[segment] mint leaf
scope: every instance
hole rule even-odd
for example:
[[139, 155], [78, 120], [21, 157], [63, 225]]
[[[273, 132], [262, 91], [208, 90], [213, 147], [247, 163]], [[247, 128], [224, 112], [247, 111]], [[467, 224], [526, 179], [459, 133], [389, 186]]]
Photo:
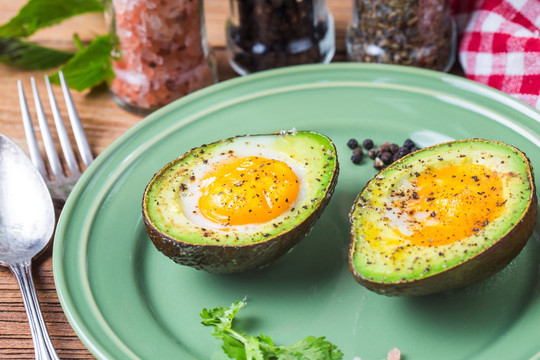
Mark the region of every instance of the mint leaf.
[[261, 334], [257, 337], [243, 334], [233, 328], [233, 319], [237, 315], [238, 311], [246, 305], [246, 300], [234, 302], [229, 308], [219, 307], [211, 309], [203, 309], [200, 315], [203, 320], [201, 323], [206, 326], [214, 326], [213, 336], [218, 339], [223, 341], [222, 348], [229, 358], [239, 360], [340, 360], [343, 356], [342, 352], [333, 344], [327, 341], [322, 337], [317, 338], [309, 335], [305, 339], [290, 346], [275, 346], [272, 340], [269, 336]]
[[0, 36], [14, 38], [27, 37], [42, 28], [59, 23], [64, 20], [73, 16], [90, 12], [103, 12], [103, 6], [99, 0], [30, 0], [22, 7], [17, 15], [10, 19], [10, 21], [0, 27]]
[[49, 69], [61, 65], [70, 59], [74, 54], [70, 52], [57, 50], [44, 47], [31, 43], [22, 41], [14, 38], [0, 37], [0, 62], [4, 63], [4, 64], [26, 70], [40, 70]]
[[[113, 78], [114, 74], [111, 67], [110, 55], [112, 47], [110, 39], [108, 35], [103, 35], [96, 38], [87, 46], [79, 51], [64, 65], [60, 69], [63, 73], [70, 88], [80, 91], [93, 87]], [[50, 77], [50, 81], [56, 84], [60, 84], [57, 72]]]

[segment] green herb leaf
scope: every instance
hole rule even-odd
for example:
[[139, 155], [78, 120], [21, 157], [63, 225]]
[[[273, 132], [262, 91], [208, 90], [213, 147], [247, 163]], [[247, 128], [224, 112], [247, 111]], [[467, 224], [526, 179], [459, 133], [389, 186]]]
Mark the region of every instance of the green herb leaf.
[[272, 347], [274, 346], [273, 340], [269, 337], [269, 336], [262, 334], [258, 337], [261, 342], [268, 345]]
[[[87, 46], [78, 52], [64, 65], [60, 69], [63, 73], [70, 88], [80, 91], [96, 86], [105, 81], [112, 79], [114, 76], [111, 66], [110, 54], [112, 47], [110, 39], [108, 35], [103, 35], [96, 38]], [[59, 84], [58, 72], [49, 77], [52, 83]]]
[[0, 37], [0, 62], [26, 70], [40, 70], [49, 69], [61, 65], [70, 59], [74, 54], [70, 52], [57, 50], [44, 47], [31, 43], [12, 38]]
[[260, 348], [261, 343], [257, 338], [249, 336], [246, 336], [245, 348], [246, 358], [249, 360], [265, 360], [262, 349]]
[[246, 305], [245, 301], [237, 301], [230, 306], [229, 308], [217, 307], [213, 309], [203, 309], [200, 315], [203, 320], [202, 324], [215, 327], [212, 335], [219, 340], [223, 341], [222, 349], [231, 359], [246, 360], [245, 344], [241, 341], [242, 337], [239, 338], [235, 332], [231, 331], [232, 321], [239, 310]]
[[234, 302], [229, 308], [218, 307], [211, 309], [203, 309], [200, 315], [203, 320], [202, 324], [208, 326], [214, 326], [213, 336], [218, 339], [223, 341], [222, 348], [229, 358], [239, 360], [337, 360], [342, 359], [343, 355], [341, 351], [333, 344], [327, 341], [322, 337], [317, 338], [309, 335], [305, 339], [290, 346], [275, 346], [272, 340], [269, 336], [261, 334], [257, 337], [244, 334], [234, 329], [232, 323], [239, 310], [246, 305], [246, 300]]
[[338, 350], [336, 346], [325, 340], [325, 337], [316, 338], [312, 336], [308, 336], [303, 340], [293, 345], [286, 347], [279, 347], [275, 350], [280, 360], [296, 359], [309, 360], [317, 360], [342, 359], [342, 353]]
[[245, 300], [241, 300], [234, 303], [228, 308], [221, 307], [217, 307], [209, 310], [205, 308], [200, 315], [203, 320], [202, 323], [205, 325], [223, 325], [221, 326], [231, 327], [233, 319], [241, 308], [242, 308], [247, 304]]
[[73, 36], [73, 40], [78, 50], [79, 51], [85, 48], [84, 44], [83, 43], [78, 34], [74, 34]]
[[59, 23], [64, 20], [73, 16], [90, 12], [103, 12], [103, 6], [99, 0], [66, 0], [62, 1], [54, 0], [30, 0], [22, 7], [17, 15], [10, 19], [10, 21], [0, 27], [0, 36], [14, 38], [27, 37], [42, 28]]
[[213, 335], [216, 339], [224, 341], [222, 348], [225, 353], [229, 358], [239, 360], [247, 360], [246, 353], [244, 343], [230, 335], [226, 333], [214, 332]]

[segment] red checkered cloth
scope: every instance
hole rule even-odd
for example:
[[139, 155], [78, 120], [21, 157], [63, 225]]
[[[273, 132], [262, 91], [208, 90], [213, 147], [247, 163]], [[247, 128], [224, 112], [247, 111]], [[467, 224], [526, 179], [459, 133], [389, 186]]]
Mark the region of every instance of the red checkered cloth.
[[454, 0], [452, 6], [458, 27], [459, 40], [458, 55], [461, 66], [468, 78], [485, 84], [500, 90], [515, 97], [540, 110], [540, 0]]

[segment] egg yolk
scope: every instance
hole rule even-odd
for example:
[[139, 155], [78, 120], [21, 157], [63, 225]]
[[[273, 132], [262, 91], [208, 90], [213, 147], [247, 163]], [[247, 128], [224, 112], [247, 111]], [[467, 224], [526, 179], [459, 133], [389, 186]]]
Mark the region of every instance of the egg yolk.
[[225, 225], [242, 225], [267, 222], [277, 217], [289, 208], [298, 196], [299, 188], [299, 180], [295, 173], [285, 162], [261, 157], [250, 156], [236, 159], [231, 162], [227, 162], [205, 176], [203, 182], [202, 194], [199, 200], [199, 208], [202, 214], [211, 221]]
[[408, 229], [412, 231], [412, 235], [403, 235], [396, 229], [400, 236], [409, 239], [412, 244], [420, 246], [436, 246], [449, 244], [477, 233], [500, 215], [504, 209], [503, 182], [499, 174], [482, 165], [472, 164], [464, 164], [431, 170], [417, 176], [413, 181], [413, 189], [407, 194], [402, 194], [405, 198], [396, 199], [392, 203], [399, 209], [401, 218], [405, 217]]

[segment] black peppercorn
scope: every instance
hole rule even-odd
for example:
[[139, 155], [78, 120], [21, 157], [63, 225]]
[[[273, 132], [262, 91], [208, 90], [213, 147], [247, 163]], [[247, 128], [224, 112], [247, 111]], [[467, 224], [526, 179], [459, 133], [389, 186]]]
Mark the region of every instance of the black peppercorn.
[[415, 146], [415, 143], [410, 139], [406, 139], [403, 144], [403, 146], [407, 148], [411, 148], [411, 147]]
[[376, 150], [378, 155], [382, 154], [383, 152], [387, 152], [389, 151], [389, 147], [390, 143], [389, 142], [385, 142], [377, 147]]
[[374, 142], [370, 139], [365, 139], [362, 144], [365, 149], [368, 150], [372, 149], [374, 146]]
[[327, 18], [321, 14], [321, 6], [318, 1], [290, 1], [260, 0], [254, 1], [234, 0], [234, 17], [227, 28], [230, 40], [229, 49], [233, 68], [240, 74], [293, 65], [322, 62], [329, 53], [328, 46], [320, 41], [333, 32], [332, 25]]
[[398, 144], [397, 144], [394, 143], [390, 144], [388, 148], [389, 152], [393, 153], [392, 154], [396, 153], [399, 149], [400, 148]]
[[358, 147], [358, 141], [355, 139], [351, 139], [347, 142], [347, 146], [351, 149], [354, 149]]
[[354, 147], [353, 153], [351, 157], [351, 161], [355, 164], [359, 164], [361, 161], [363, 157], [363, 152], [361, 148], [360, 147], [356, 147], [355, 149]]
[[389, 152], [389, 151], [385, 151], [381, 153], [379, 157], [383, 162], [385, 164], [390, 164], [392, 161], [392, 153]]
[[410, 149], [404, 146], [398, 149], [397, 154], [401, 157], [402, 157], [408, 154], [409, 152], [410, 154]]
[[348, 141], [347, 146], [353, 150], [353, 153], [351, 159], [353, 163], [358, 164], [362, 161], [363, 155], [362, 147], [367, 150], [367, 157], [375, 161], [374, 162], [373, 166], [379, 170], [403, 157], [411, 152], [419, 149], [411, 139], [406, 139], [401, 147], [395, 143], [391, 143], [387, 141], [381, 144], [376, 147], [372, 139], [366, 138], [360, 145], [356, 139], [353, 138]]

